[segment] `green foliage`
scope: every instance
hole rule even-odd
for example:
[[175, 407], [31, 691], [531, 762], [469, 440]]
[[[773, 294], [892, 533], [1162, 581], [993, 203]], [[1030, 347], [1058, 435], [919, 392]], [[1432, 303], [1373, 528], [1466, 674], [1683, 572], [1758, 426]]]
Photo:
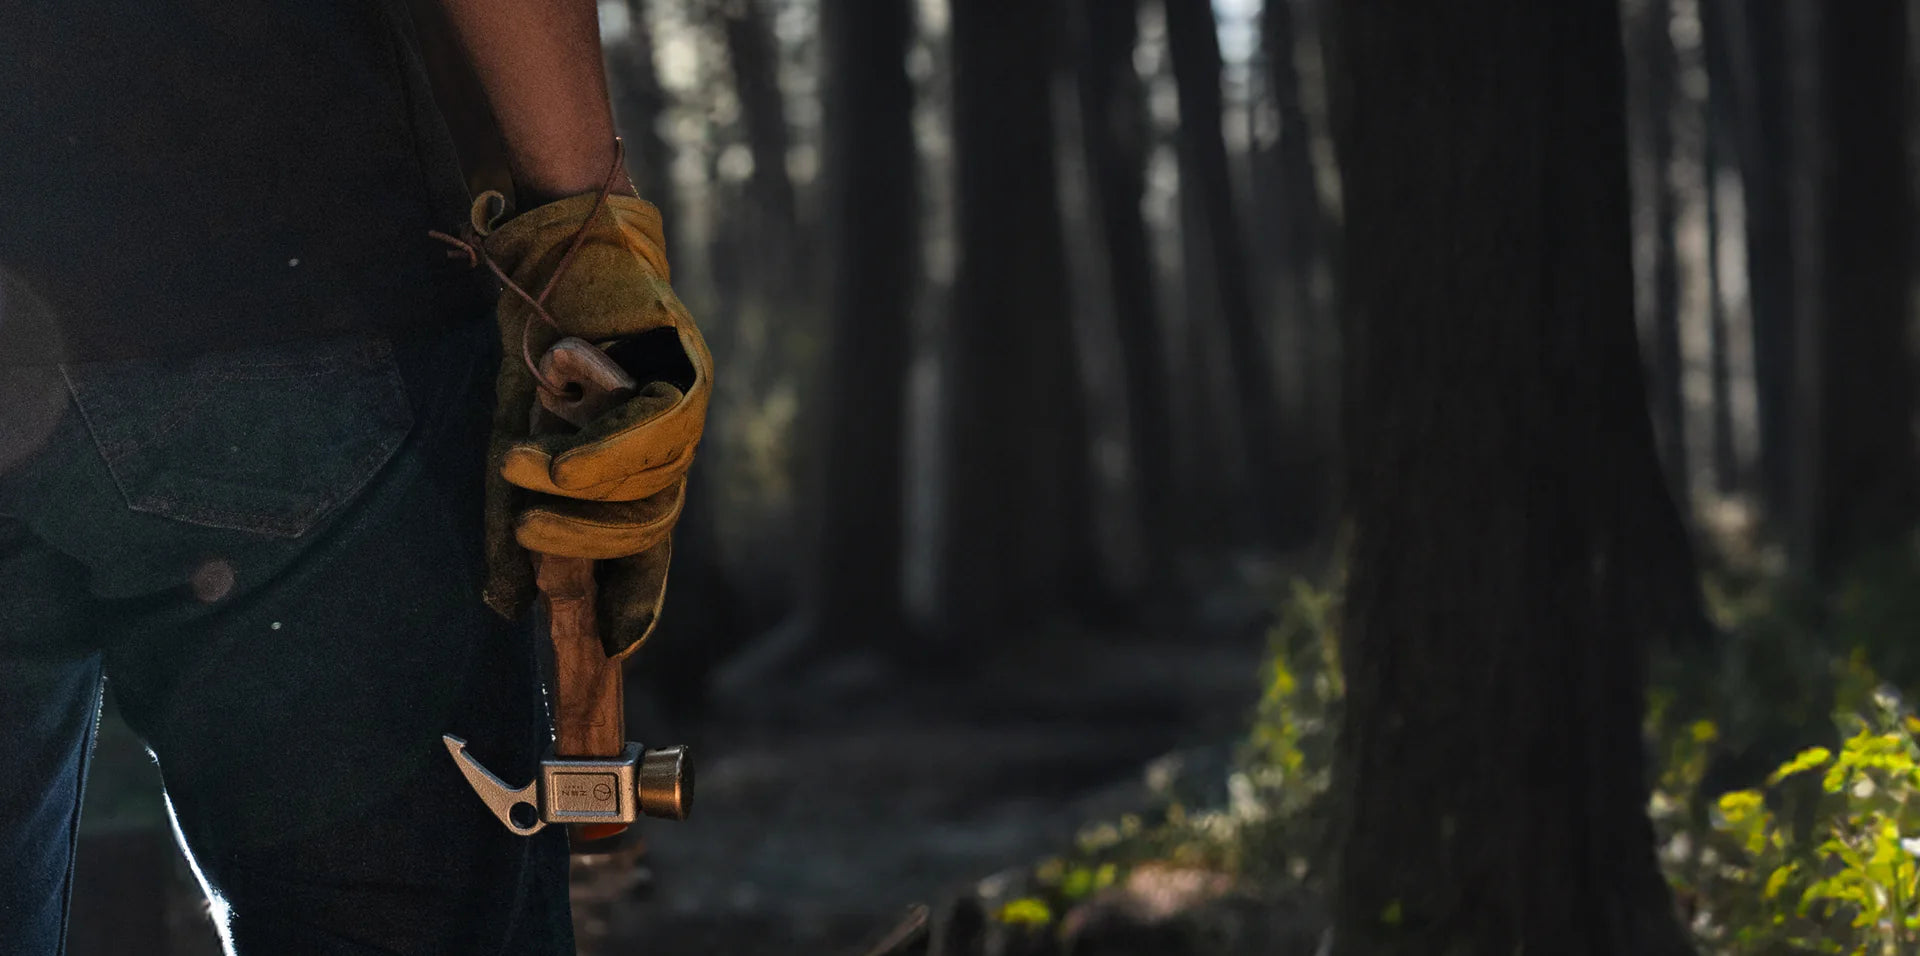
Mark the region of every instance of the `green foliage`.
[[[1920, 617], [1920, 570], [1911, 561], [1864, 565], [1825, 601], [1769, 572], [1726, 568], [1705, 582], [1711, 609], [1728, 637], [1719, 648], [1655, 661], [1646, 724], [1652, 786], [1649, 806], [1660, 857], [1678, 904], [1703, 954], [1754, 956], [1802, 952], [1880, 956], [1920, 956], [1920, 719], [1897, 688], [1920, 686], [1920, 642], [1910, 641]], [[1063, 912], [1150, 861], [1213, 869], [1257, 885], [1316, 890], [1324, 856], [1328, 794], [1344, 689], [1338, 659], [1339, 592], [1295, 581], [1270, 634], [1261, 698], [1232, 770], [1226, 806], [1195, 808], [1173, 802], [1155, 814], [1090, 825], [1070, 852], [1035, 869], [1031, 905], [1001, 912], [1008, 921]], [[1383, 926], [1405, 920], [1397, 905], [1380, 913]]]
[[1342, 689], [1336, 651], [1337, 596], [1333, 593], [1296, 580], [1269, 635], [1269, 654], [1262, 671], [1263, 692], [1249, 731], [1228, 774], [1226, 806], [1191, 807], [1174, 798], [1148, 815], [1128, 815], [1083, 827], [1070, 851], [1040, 863], [1030, 874], [1026, 894], [995, 911], [1002, 922], [1039, 925], [1079, 903], [1118, 883], [1143, 863], [1208, 870], [1257, 886], [1300, 886], [1315, 875], [1314, 856], [1324, 828], [1323, 798], [1328, 788]]
[[[1860, 710], [1842, 712], [1837, 719], [1846, 736], [1839, 748], [1809, 747], [1773, 771], [1759, 787], [1726, 792], [1713, 801], [1708, 829], [1691, 835], [1702, 843], [1692, 867], [1669, 869], [1682, 898], [1692, 904], [1696, 934], [1713, 950], [1740, 953], [1795, 951], [1843, 954], [1908, 954], [1920, 947], [1920, 840], [1902, 836], [1920, 832], [1920, 721], [1890, 687], [1876, 686]], [[1858, 656], [1845, 668], [1843, 684], [1871, 678]]]
[[1331, 785], [1331, 773], [1344, 688], [1338, 654], [1339, 599], [1336, 592], [1295, 579], [1277, 622], [1269, 634], [1269, 653], [1263, 671], [1263, 692], [1241, 759], [1238, 800], [1247, 804], [1240, 812], [1246, 822], [1239, 857], [1240, 869], [1260, 878], [1308, 882], [1318, 869], [1316, 857], [1325, 826], [1324, 798]]
[[[1656, 766], [1650, 813], [1660, 837], [1661, 861], [1703, 952], [1726, 954], [1819, 953], [1909, 956], [1920, 951], [1920, 720], [1898, 688], [1915, 686], [1917, 649], [1909, 646], [1920, 614], [1920, 576], [1909, 556], [1859, 562], [1826, 601], [1769, 575], [1724, 575], [1708, 580], [1708, 596], [1729, 639], [1718, 660], [1669, 671], [1651, 691], [1648, 725]], [[1755, 764], [1752, 756], [1770, 753], [1770, 762]]]
[[1052, 922], [1053, 918], [1052, 910], [1044, 900], [1033, 897], [1022, 897], [1008, 902], [1000, 908], [995, 917], [1003, 923], [1024, 926], [1045, 926]]

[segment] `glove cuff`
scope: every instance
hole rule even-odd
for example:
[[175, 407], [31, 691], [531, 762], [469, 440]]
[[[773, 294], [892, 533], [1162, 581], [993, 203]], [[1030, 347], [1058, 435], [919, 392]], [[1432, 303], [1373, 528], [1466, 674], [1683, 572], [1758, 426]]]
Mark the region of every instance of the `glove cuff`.
[[484, 243], [487, 254], [519, 283], [534, 290], [530, 282], [544, 282], [572, 244], [575, 233], [584, 232], [581, 244], [606, 243], [634, 249], [664, 281], [670, 281], [670, 267], [664, 252], [663, 218], [655, 205], [634, 196], [587, 193], [540, 205], [503, 219], [508, 213], [504, 196], [491, 190], [476, 197], [470, 213], [474, 230]]

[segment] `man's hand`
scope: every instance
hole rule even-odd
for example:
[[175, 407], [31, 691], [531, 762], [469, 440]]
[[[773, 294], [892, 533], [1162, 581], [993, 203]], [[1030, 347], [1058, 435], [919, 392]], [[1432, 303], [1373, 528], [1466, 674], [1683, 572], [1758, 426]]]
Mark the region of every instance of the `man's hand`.
[[[497, 310], [504, 352], [498, 383], [487, 501], [489, 579], [486, 600], [503, 615], [519, 614], [535, 592], [528, 551], [599, 560], [599, 614], [608, 655], [631, 653], [652, 629], [664, 591], [672, 530], [684, 499], [686, 473], [701, 433], [711, 387], [712, 361], [701, 336], [669, 285], [659, 211], [631, 195], [615, 139], [599, 37], [596, 0], [437, 0], [496, 118], [522, 213], [501, 223], [501, 196], [482, 194], [463, 246], [498, 272], [508, 287]], [[634, 397], [567, 435], [530, 436], [528, 423], [537, 385], [531, 362], [564, 334], [602, 346], [641, 386]]]
[[[504, 357], [497, 383], [488, 495], [489, 603], [503, 614], [517, 615], [534, 591], [529, 551], [600, 560], [600, 618], [608, 656], [629, 654], [650, 632], [661, 605], [670, 553], [670, 533], [684, 502], [686, 475], [703, 429], [712, 381], [712, 360], [703, 339], [669, 284], [659, 213], [635, 197], [590, 193], [544, 205], [499, 223], [500, 196], [486, 193], [475, 203], [472, 246], [499, 274], [507, 288], [497, 309]], [[565, 335], [599, 345], [639, 383], [636, 395], [569, 432], [533, 436], [529, 417], [542, 384], [534, 365], [539, 355]]]

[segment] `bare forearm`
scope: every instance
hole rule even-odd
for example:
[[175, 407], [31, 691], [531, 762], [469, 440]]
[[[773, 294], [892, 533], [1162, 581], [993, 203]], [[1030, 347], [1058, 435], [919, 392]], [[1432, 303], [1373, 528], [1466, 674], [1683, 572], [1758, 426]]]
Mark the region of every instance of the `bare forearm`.
[[499, 127], [524, 205], [594, 190], [603, 186], [614, 159], [614, 133], [600, 44], [595, 0], [440, 0], [456, 40], [474, 69]]

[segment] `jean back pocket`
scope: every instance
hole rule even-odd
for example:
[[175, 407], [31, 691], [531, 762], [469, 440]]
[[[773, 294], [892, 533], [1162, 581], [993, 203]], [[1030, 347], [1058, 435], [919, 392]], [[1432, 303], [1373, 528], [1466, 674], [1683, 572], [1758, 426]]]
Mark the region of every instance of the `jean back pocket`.
[[336, 339], [289, 343], [191, 357], [68, 364], [63, 369], [71, 395], [129, 508], [194, 524], [288, 538], [300, 538], [372, 480], [406, 438], [413, 417], [390, 341], [379, 335], [356, 335]]

